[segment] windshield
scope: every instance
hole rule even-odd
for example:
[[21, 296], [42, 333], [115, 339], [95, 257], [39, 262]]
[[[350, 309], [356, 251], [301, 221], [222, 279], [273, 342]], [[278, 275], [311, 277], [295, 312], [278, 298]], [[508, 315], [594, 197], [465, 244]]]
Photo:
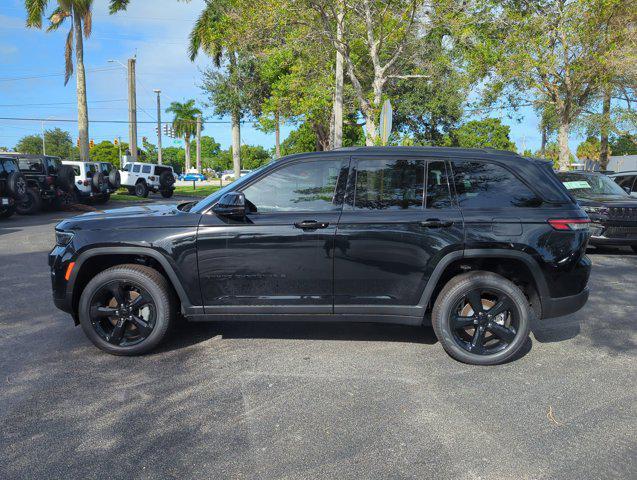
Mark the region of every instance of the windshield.
[[618, 185], [611, 179], [605, 175], [597, 174], [567, 173], [559, 173], [558, 176], [563, 185], [575, 196], [589, 196], [614, 195], [627, 196], [628, 194]]
[[260, 167], [241, 177], [237, 180], [223, 187], [200, 201], [190, 209], [191, 212], [196, 213], [202, 213], [212, 205], [222, 196], [227, 193], [238, 189], [255, 175], [273, 163], [271, 162]]

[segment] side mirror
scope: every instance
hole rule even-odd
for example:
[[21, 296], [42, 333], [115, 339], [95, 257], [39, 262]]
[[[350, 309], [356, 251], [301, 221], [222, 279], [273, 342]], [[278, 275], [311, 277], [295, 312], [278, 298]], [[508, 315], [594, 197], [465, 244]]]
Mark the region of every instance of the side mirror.
[[236, 219], [246, 217], [246, 204], [245, 195], [241, 192], [229, 192], [221, 197], [217, 204], [211, 209], [217, 215]]

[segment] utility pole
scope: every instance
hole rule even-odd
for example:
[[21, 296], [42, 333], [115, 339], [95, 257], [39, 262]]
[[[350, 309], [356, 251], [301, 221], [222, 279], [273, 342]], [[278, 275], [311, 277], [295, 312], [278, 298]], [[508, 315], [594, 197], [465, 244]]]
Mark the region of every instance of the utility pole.
[[132, 58], [128, 60], [128, 79], [129, 101], [129, 140], [130, 138], [129, 147], [133, 162], [137, 162], [138, 158], [137, 143], [137, 126], [136, 103], [136, 80], [135, 71], [136, 59]]
[[[336, 55], [335, 77], [336, 83], [335, 87], [334, 106], [334, 126], [333, 147], [334, 149], [342, 147], [343, 123], [343, 95], [344, 75], [343, 56], [338, 49]], [[344, 8], [344, 0], [338, 0], [338, 6], [336, 39], [340, 49], [342, 45], [343, 36]]]
[[158, 146], [158, 164], [162, 165], [162, 143], [161, 120], [161, 104], [160, 97], [161, 89], [155, 89], [154, 91], [157, 95], [157, 124]]
[[122, 162], [122, 158], [121, 141], [121, 137], [119, 136], [117, 137], [118, 141], [118, 148], [119, 160], [120, 168], [123, 168]]
[[198, 173], [202, 173], [201, 154], [201, 137], [202, 119], [201, 115], [197, 115], [196, 132], [196, 168]]

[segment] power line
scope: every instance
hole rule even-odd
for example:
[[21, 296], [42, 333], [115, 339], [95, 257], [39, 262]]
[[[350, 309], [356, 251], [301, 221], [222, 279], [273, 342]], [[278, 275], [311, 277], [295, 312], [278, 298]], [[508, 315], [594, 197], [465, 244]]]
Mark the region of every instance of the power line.
[[[35, 79], [52, 77], [63, 76], [66, 74], [64, 73], [52, 73], [50, 74], [46, 74], [29, 76], [11, 77], [0, 77], [0, 82], [16, 81], [23, 80]], [[98, 72], [113, 71], [118, 70], [118, 68], [110, 67], [103, 68], [87, 69], [86, 72]]]
[[[11, 117], [0, 117], [0, 120], [23, 121], [43, 121], [53, 123], [57, 122], [60, 123], [77, 123], [78, 119], [65, 119], [43, 118], [33, 118]], [[129, 120], [92, 120], [88, 123], [104, 123], [129, 124]], [[201, 123], [208, 124], [231, 124], [231, 121], [214, 121], [206, 120]], [[149, 124], [156, 124], [156, 121], [139, 121], [136, 123]], [[171, 120], [166, 122], [162, 122], [162, 124], [173, 124]], [[196, 123], [196, 121], [192, 121], [192, 123]], [[247, 122], [239, 122], [243, 124]]]
[[[78, 102], [53, 102], [51, 103], [38, 103], [16, 104], [0, 104], [0, 107], [18, 107], [39, 106], [48, 106], [71, 105], [76, 105]], [[107, 103], [114, 102], [127, 101], [127, 99], [115, 99], [111, 100], [99, 100], [89, 101], [86, 103]]]

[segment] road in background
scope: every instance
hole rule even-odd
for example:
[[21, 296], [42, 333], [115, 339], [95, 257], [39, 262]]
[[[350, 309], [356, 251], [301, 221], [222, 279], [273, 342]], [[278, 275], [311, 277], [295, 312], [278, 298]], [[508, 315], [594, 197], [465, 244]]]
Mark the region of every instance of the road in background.
[[460, 364], [446, 355], [430, 329], [379, 325], [258, 323], [238, 324], [186, 324], [156, 353], [137, 358], [113, 357], [96, 349], [67, 315], [53, 308], [46, 255], [53, 243], [53, 225], [69, 213], [47, 213], [31, 217], [13, 217], [0, 225], [0, 478], [86, 478], [309, 479], [434, 478], [439, 479], [520, 478], [635, 478], [637, 474], [637, 370], [635, 322], [637, 257], [626, 250], [609, 250], [593, 255], [592, 293], [588, 305], [575, 315], [536, 323], [521, 359], [494, 368]]

